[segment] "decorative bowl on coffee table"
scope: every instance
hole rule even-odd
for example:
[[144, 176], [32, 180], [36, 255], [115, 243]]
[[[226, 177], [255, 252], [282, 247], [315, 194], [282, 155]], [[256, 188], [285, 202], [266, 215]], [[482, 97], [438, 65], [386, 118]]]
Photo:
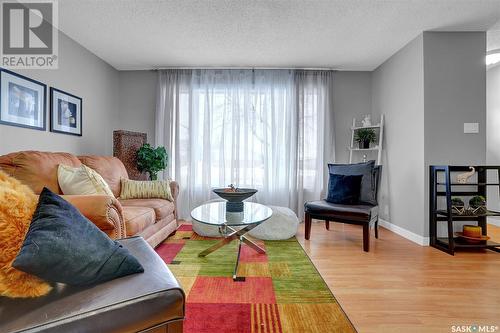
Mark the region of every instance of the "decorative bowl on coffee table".
[[222, 198], [228, 201], [226, 205], [227, 211], [232, 212], [239, 212], [243, 210], [243, 200], [247, 199], [254, 195], [258, 191], [257, 189], [243, 188], [218, 188], [213, 190], [213, 192]]

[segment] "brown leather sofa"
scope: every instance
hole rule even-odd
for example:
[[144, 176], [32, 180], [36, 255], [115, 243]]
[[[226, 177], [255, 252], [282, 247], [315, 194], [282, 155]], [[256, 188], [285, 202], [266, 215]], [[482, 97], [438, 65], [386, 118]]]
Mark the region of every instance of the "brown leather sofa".
[[[127, 172], [122, 162], [118, 158], [107, 156], [77, 156], [67, 153], [56, 152], [22, 151], [0, 156], [0, 168], [9, 174], [32, 188], [35, 193], [39, 194], [44, 186], [56, 193], [63, 194], [58, 184], [57, 171], [59, 163], [74, 167], [84, 164], [98, 172], [109, 185], [116, 198], [103, 195], [68, 195], [62, 196], [79, 209], [81, 213], [112, 238], [117, 239], [136, 235], [141, 236], [154, 248], [177, 229], [176, 210], [175, 200], [171, 202], [163, 199], [138, 199], [120, 200], [121, 178], [128, 178]], [[177, 182], [171, 182], [172, 195], [176, 200], [179, 189]]]
[[126, 276], [90, 287], [72, 287], [60, 284], [56, 286], [48, 296], [30, 299], [11, 299], [4, 297], [0, 297], [0, 333], [31, 332], [63, 333], [76, 332], [137, 332], [160, 333], [182, 333], [183, 327], [185, 296], [177, 281], [163, 261], [141, 237], [133, 237], [124, 239], [118, 241], [132, 253], [144, 267], [144, 273]]

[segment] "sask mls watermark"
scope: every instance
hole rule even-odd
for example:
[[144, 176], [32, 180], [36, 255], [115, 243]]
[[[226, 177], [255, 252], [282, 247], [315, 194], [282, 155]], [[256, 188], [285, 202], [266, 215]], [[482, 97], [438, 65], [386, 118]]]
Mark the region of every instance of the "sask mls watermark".
[[1, 45], [1, 67], [13, 69], [57, 69], [58, 65], [58, 11], [57, 0], [27, 0], [21, 1], [5, 0], [1, 0]]
[[493, 325], [452, 325], [451, 328], [451, 332], [454, 333], [492, 333], [499, 332], [499, 326]]

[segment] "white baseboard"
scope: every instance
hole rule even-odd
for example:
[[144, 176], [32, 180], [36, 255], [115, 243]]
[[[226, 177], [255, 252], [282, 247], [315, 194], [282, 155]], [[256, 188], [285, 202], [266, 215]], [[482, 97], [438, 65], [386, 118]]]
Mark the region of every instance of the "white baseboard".
[[429, 246], [429, 237], [424, 237], [414, 233], [408, 230], [398, 226], [380, 218], [379, 219], [379, 225], [413, 242], [422, 246]]

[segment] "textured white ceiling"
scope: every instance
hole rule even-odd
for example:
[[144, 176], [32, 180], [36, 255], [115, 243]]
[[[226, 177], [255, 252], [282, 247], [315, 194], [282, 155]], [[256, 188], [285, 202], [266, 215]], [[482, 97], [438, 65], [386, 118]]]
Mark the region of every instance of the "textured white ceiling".
[[[424, 30], [455, 31], [486, 31], [500, 19], [500, 0], [406, 0], [390, 1], [368, 0], [316, 1], [311, 0], [291, 1], [214, 0], [210, 1], [194, 0], [60, 0], [59, 5], [59, 24], [61, 30], [118, 69], [146, 69], [172, 66], [311, 67], [325, 67], [346, 70], [372, 70]], [[488, 36], [489, 43], [500, 44], [500, 35], [493, 33]]]

